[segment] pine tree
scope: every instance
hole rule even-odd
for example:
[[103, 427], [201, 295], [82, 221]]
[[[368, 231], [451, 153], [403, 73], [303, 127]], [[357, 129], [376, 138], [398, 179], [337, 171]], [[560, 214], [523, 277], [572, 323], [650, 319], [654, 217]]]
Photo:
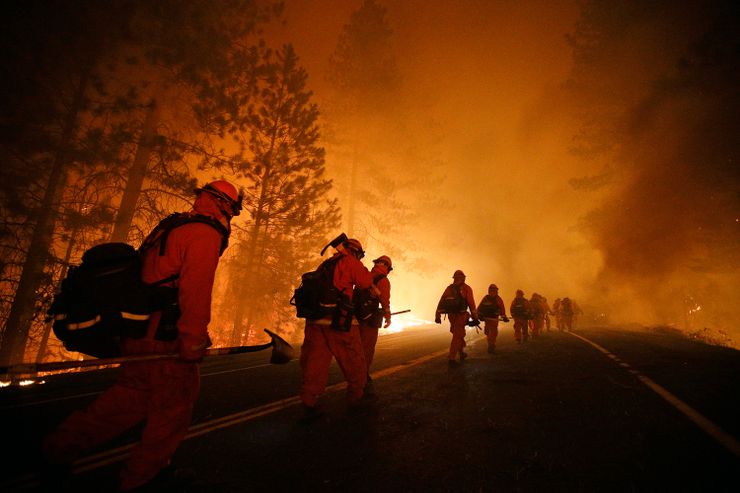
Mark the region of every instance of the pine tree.
[[228, 116], [227, 126], [240, 129], [234, 135], [243, 152], [234, 158], [231, 171], [247, 182], [245, 207], [250, 220], [235, 236], [232, 248], [234, 255], [230, 263], [227, 293], [232, 321], [231, 342], [237, 344], [241, 342], [244, 334], [258, 323], [272, 323], [288, 317], [290, 292], [298, 275], [308, 264], [332, 228], [336, 228], [339, 218], [336, 204], [326, 198], [332, 183], [324, 177], [324, 150], [317, 145], [319, 136], [317, 104], [311, 102], [312, 93], [306, 89], [307, 73], [298, 64], [298, 58], [290, 44], [275, 52], [266, 48], [262, 48], [258, 83], [259, 95], [253, 106], [246, 111]]

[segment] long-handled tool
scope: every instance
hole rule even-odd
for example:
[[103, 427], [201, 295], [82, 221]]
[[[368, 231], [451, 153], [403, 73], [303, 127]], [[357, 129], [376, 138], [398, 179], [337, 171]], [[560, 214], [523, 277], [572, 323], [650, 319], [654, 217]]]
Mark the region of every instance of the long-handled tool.
[[392, 316], [395, 315], [411, 312], [411, 310], [409, 309], [404, 310], [390, 313]]
[[[48, 371], [54, 371], [86, 367], [96, 367], [130, 362], [153, 361], [179, 358], [179, 353], [161, 353], [159, 354], [147, 354], [77, 361], [64, 361], [41, 363], [22, 363], [4, 367], [0, 367], [0, 375], [8, 375], [31, 374]], [[267, 329], [263, 330], [272, 338], [269, 343], [258, 345], [215, 348], [206, 351], [204, 357], [229, 355], [261, 351], [272, 347], [270, 363], [275, 364], [285, 364], [294, 358], [294, 351], [291, 345], [278, 335]]]

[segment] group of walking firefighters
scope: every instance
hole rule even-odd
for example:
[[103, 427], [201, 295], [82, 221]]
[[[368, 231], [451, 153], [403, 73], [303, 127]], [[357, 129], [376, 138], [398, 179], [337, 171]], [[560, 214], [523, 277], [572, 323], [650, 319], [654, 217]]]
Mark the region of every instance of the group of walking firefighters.
[[[172, 481], [171, 457], [187, 433], [200, 385], [199, 364], [211, 342], [207, 330], [210, 319], [212, 291], [216, 268], [231, 231], [230, 220], [242, 210], [242, 195], [229, 181], [217, 180], [197, 189], [192, 211], [183, 214], [192, 219], [163, 234], [156, 229], [144, 243], [157, 248], [140, 249], [142, 260], [141, 278], [146, 284], [167, 280], [177, 294], [178, 313], [176, 337], [160, 338], [161, 312], [152, 313], [145, 338], [121, 340], [121, 355], [134, 355], [179, 352], [179, 359], [123, 362], [118, 380], [85, 409], [72, 414], [47, 436], [42, 446], [45, 461], [41, 481], [59, 491], [70, 477], [71, 464], [84, 453], [143, 423], [141, 437], [120, 472], [118, 491], [158, 491], [163, 481]], [[317, 401], [326, 388], [331, 360], [335, 358], [346, 380], [349, 409], [361, 409], [372, 401], [373, 393], [369, 370], [373, 360], [379, 329], [391, 324], [389, 272], [394, 268], [387, 254], [374, 259], [372, 269], [366, 269], [361, 260], [365, 254], [360, 241], [342, 235], [333, 257], [323, 262], [329, 293], [337, 302], [328, 309], [306, 318], [304, 336], [300, 357], [303, 379], [300, 396], [304, 409], [303, 422], [310, 422], [319, 416]], [[452, 337], [448, 359], [452, 365], [465, 358], [465, 328], [483, 320], [489, 351], [494, 353], [499, 321], [508, 322], [505, 306], [494, 283], [489, 286], [488, 294], [476, 305], [471, 288], [465, 282], [465, 274], [458, 270], [440, 300], [434, 320], [439, 324], [444, 313], [449, 320]], [[516, 341], [523, 342], [550, 328], [549, 316], [554, 314], [558, 330], [570, 330], [577, 309], [569, 298], [556, 300], [551, 310], [545, 298], [535, 294], [527, 301], [520, 289], [509, 310], [513, 319]]]
[[[504, 301], [499, 295], [499, 287], [495, 284], [489, 284], [488, 293], [481, 300], [479, 304], [475, 304], [472, 288], [465, 283], [466, 277], [463, 271], [457, 269], [453, 275], [453, 283], [446, 287], [438, 303], [434, 321], [439, 324], [444, 313], [448, 317], [452, 338], [448, 358], [449, 364], [453, 366], [464, 360], [467, 356], [464, 350], [465, 344], [466, 327], [471, 326], [479, 327], [481, 318], [483, 321], [488, 353], [495, 353], [499, 322], [509, 322]], [[538, 337], [545, 331], [551, 331], [551, 315], [555, 317], [556, 326], [559, 331], [572, 330], [574, 317], [581, 312], [574, 300], [567, 297], [556, 299], [551, 309], [546, 298], [534, 292], [528, 301], [524, 296], [524, 292], [518, 289], [509, 310], [514, 321], [514, 335], [518, 344]]]

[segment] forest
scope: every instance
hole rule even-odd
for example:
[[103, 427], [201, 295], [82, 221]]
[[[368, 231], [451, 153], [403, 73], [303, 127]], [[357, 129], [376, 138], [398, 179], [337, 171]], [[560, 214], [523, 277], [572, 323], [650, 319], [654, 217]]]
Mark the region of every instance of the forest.
[[[358, 1], [317, 12], [338, 26], [321, 73], [309, 73], [303, 60], [316, 67], [307, 39], [323, 34], [310, 26], [291, 39], [291, 20], [309, 16], [305, 2], [257, 0], [9, 1], [1, 21], [0, 104], [0, 362], [43, 361], [73, 358], [54, 337], [46, 312], [61, 281], [89, 247], [108, 241], [136, 245], [167, 214], [190, 209], [196, 187], [212, 179], [224, 178], [245, 189], [245, 202], [218, 270], [209, 333], [217, 346], [255, 343], [267, 326], [295, 343], [301, 339], [301, 325], [288, 301], [302, 274], [316, 267], [322, 246], [341, 232], [358, 237], [371, 255], [387, 254], [399, 262], [397, 298], [424, 317], [455, 269], [463, 268], [476, 283], [476, 295], [495, 279], [508, 295], [516, 289], [574, 296], [598, 311], [612, 310], [613, 319], [725, 329], [738, 313], [731, 301], [740, 288], [738, 165], [738, 7], [729, 1], [702, 8], [694, 2], [562, 2], [535, 20], [521, 7], [472, 1], [449, 7], [438, 3]], [[556, 66], [548, 49], [559, 50]], [[555, 18], [558, 26], [540, 25]]]

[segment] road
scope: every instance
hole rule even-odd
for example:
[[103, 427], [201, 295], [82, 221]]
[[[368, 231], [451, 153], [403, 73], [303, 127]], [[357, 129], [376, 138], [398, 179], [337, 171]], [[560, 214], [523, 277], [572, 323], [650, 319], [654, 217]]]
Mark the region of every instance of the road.
[[[508, 323], [502, 331], [497, 353], [487, 354], [483, 340], [471, 330], [468, 337], [470, 357], [460, 367], [450, 368], [445, 361], [450, 334], [438, 325], [425, 326], [381, 337], [373, 370], [377, 401], [361, 414], [347, 412], [339, 371], [333, 366], [329, 391], [322, 401], [325, 418], [307, 425], [300, 422], [301, 410], [296, 395], [300, 385], [300, 369], [295, 361], [283, 366], [266, 365], [267, 353], [223, 357], [203, 365], [203, 388], [189, 436], [173, 458], [188, 492], [285, 491], [441, 491], [740, 491], [740, 391], [740, 352], [691, 340], [671, 330], [628, 330], [624, 328], [582, 328], [572, 333], [547, 333], [538, 340], [517, 346]], [[70, 412], [86, 404], [115, 377], [115, 369], [48, 378], [45, 385], [0, 390], [0, 419], [22, 432], [10, 442], [4, 463], [2, 491], [33, 491], [40, 438]], [[135, 436], [135, 431], [76, 465], [75, 491], [107, 491], [111, 486], [115, 472]]]

